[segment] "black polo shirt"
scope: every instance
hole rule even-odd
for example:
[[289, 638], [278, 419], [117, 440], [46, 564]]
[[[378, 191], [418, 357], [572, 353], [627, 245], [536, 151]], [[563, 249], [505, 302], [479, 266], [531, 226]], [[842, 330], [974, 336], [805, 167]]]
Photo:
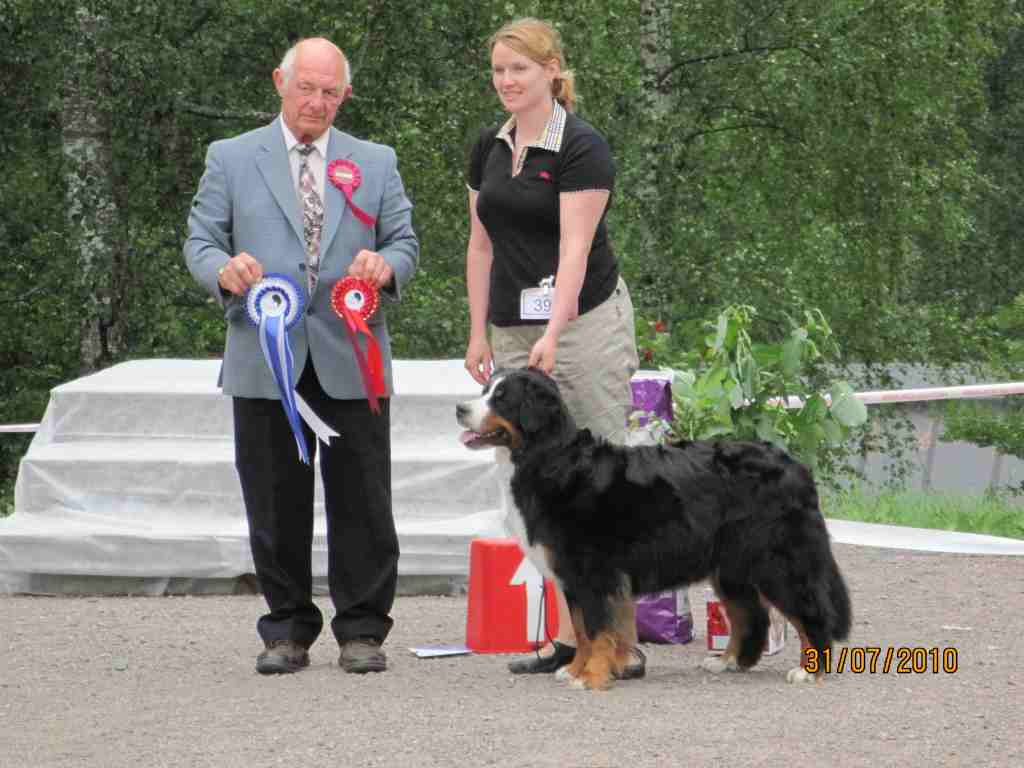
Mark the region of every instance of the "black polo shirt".
[[[555, 102], [555, 109], [542, 137], [524, 151], [519, 172], [513, 175], [512, 161], [515, 126], [511, 120], [503, 126], [484, 129], [471, 154], [468, 183], [477, 193], [477, 213], [491, 240], [493, 250], [488, 309], [488, 321], [497, 326], [544, 324], [547, 320], [523, 320], [520, 316], [520, 294], [523, 289], [537, 287], [542, 279], [558, 274], [560, 233], [559, 194], [591, 190], [613, 191], [615, 169], [607, 141], [590, 125]], [[611, 196], [596, 230], [579, 299], [579, 314], [583, 314], [606, 300], [615, 289], [620, 271], [608, 240], [605, 220]]]

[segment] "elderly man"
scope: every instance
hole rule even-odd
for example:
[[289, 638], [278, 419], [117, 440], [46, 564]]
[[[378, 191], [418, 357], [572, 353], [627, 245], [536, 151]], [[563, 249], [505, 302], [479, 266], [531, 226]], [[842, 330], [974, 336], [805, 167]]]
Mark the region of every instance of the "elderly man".
[[[269, 609], [256, 623], [265, 647], [256, 659], [258, 673], [292, 673], [309, 664], [308, 650], [323, 629], [323, 616], [312, 599], [311, 555], [314, 513], [314, 463], [319, 440], [305, 423], [301, 424], [310, 459], [303, 463], [276, 384], [261, 347], [258, 329], [247, 316], [245, 293], [268, 273], [284, 274], [302, 289], [305, 311], [288, 333], [293, 354], [295, 391], [338, 436], [319, 444], [327, 528], [329, 589], [336, 612], [330, 626], [341, 648], [339, 664], [347, 672], [362, 673], [387, 669], [382, 645], [393, 623], [390, 615], [397, 582], [398, 541], [391, 510], [389, 401], [392, 362], [384, 307], [398, 300], [418, 263], [419, 245], [411, 223], [411, 211], [391, 148], [354, 138], [331, 127], [338, 110], [352, 92], [347, 58], [332, 42], [320, 38], [303, 40], [286, 53], [272, 80], [281, 99], [281, 114], [272, 124], [211, 145], [189, 218], [184, 257], [193, 276], [223, 307], [228, 328], [219, 384], [233, 399], [235, 459], [245, 505], [256, 572]], [[371, 407], [351, 339], [331, 305], [331, 288], [346, 275], [366, 280], [380, 289], [381, 307], [367, 322], [381, 350], [385, 391], [376, 414]], [[344, 175], [327, 179], [328, 167], [343, 167]]]

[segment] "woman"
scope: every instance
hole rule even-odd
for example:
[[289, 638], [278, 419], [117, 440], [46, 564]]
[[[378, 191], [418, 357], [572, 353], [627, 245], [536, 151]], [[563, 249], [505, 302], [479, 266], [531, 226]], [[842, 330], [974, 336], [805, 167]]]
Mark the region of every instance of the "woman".
[[[467, 255], [467, 283], [472, 327], [464, 365], [477, 382], [485, 383], [493, 367], [535, 366], [554, 377], [578, 426], [621, 442], [632, 401], [630, 380], [638, 365], [632, 303], [609, 243], [605, 223], [615, 172], [607, 142], [594, 128], [573, 113], [575, 98], [572, 72], [566, 71], [559, 34], [547, 23], [527, 17], [506, 24], [490, 40], [493, 86], [510, 117], [504, 124], [483, 130], [471, 154], [468, 185], [471, 229]], [[531, 657], [510, 663], [512, 673], [551, 673], [573, 661], [576, 640], [563, 594], [558, 594], [558, 635]], [[635, 660], [625, 668], [624, 677], [644, 676], [644, 656], [637, 648]], [[627, 600], [620, 609], [630, 614], [622, 619], [635, 631], [635, 607]]]

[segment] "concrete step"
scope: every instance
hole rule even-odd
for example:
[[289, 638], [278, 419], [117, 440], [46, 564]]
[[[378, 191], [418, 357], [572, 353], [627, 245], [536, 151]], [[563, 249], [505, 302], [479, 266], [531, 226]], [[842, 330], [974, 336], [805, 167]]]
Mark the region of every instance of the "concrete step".
[[[74, 518], [78, 515], [139, 521], [144, 515], [147, 524], [160, 525], [162, 520], [172, 526], [201, 525], [207, 520], [244, 519], [241, 493], [234, 463], [234, 446], [231, 440], [138, 440], [65, 441], [38, 446], [22, 460], [17, 483], [16, 508], [17, 515], [40, 513]], [[499, 495], [498, 470], [491, 451], [468, 451], [454, 438], [443, 437], [417, 443], [399, 442], [392, 446], [392, 497], [396, 520], [432, 520], [468, 514], [493, 505]], [[323, 494], [317, 461], [316, 504], [321, 514]]]
[[[8, 591], [33, 591], [26, 586], [38, 575], [64, 575], [139, 579], [172, 577], [186, 579], [231, 579], [253, 571], [245, 518], [195, 520], [184, 526], [150, 518], [134, 522], [97, 517], [60, 519], [51, 515], [10, 518], [0, 525], [0, 593], [5, 581]], [[473, 538], [504, 535], [499, 510], [490, 509], [441, 521], [395, 520], [400, 542], [399, 573], [404, 576], [467, 576], [470, 543]], [[326, 526], [321, 513], [315, 522], [312, 565], [314, 578], [327, 576]]]
[[[129, 583], [157, 593], [171, 584], [232, 583], [253, 573], [243, 501], [235, 468], [231, 402], [216, 387], [220, 360], [143, 360], [124, 363], [54, 388], [43, 420], [21, 464], [16, 485], [14, 515], [0, 521], [0, 590], [57, 591], [118, 589]], [[492, 451], [469, 451], [460, 443], [455, 404], [478, 394], [481, 389], [456, 361], [395, 361], [395, 395], [391, 403], [393, 506], [400, 547], [399, 574], [404, 578], [451, 586], [468, 573], [469, 543], [477, 536], [503, 535], [501, 473]], [[326, 576], [326, 527], [321, 480], [317, 471], [314, 520], [313, 577]]]
[[[46, 415], [39, 430], [60, 441], [119, 439], [125, 437], [156, 437], [164, 439], [180, 439], [229, 437], [233, 434], [230, 398], [223, 395], [216, 385], [220, 360], [140, 360], [120, 364], [91, 375], [60, 385], [52, 390]], [[454, 411], [456, 403], [479, 394], [480, 388], [467, 374], [459, 361], [395, 361], [393, 371], [396, 391], [391, 404], [392, 434], [397, 439], [435, 433], [439, 426], [449, 425], [454, 434], [458, 432]]]

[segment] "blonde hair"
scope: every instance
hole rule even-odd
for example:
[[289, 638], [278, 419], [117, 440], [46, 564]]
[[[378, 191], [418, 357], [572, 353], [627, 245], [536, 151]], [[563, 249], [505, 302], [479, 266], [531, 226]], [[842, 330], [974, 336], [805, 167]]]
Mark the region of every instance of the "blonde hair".
[[508, 22], [497, 31], [489, 40], [489, 48], [492, 52], [494, 47], [499, 42], [539, 64], [543, 65], [554, 59], [558, 61], [561, 68], [560, 76], [554, 79], [551, 88], [553, 97], [568, 111], [573, 112], [576, 100], [573, 71], [567, 70], [560, 36], [557, 30], [547, 22], [531, 17], [525, 17]]

